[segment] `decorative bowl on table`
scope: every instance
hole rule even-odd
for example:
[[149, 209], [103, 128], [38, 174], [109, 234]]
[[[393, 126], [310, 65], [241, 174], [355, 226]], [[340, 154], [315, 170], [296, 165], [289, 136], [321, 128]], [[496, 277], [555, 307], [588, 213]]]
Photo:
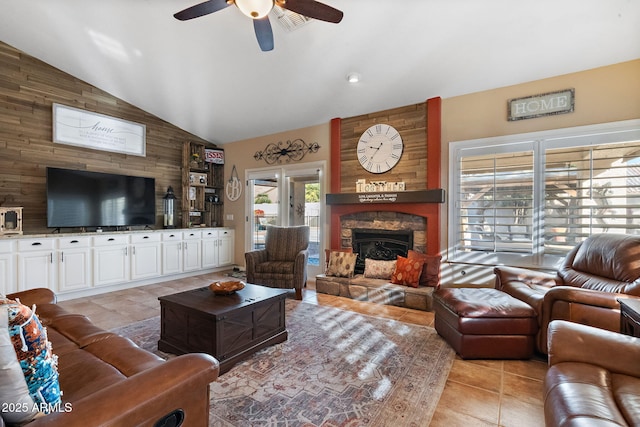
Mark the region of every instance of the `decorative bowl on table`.
[[217, 281], [209, 284], [209, 289], [217, 295], [229, 295], [234, 293], [239, 290], [243, 289], [245, 287], [245, 283], [242, 281], [225, 281], [223, 282]]

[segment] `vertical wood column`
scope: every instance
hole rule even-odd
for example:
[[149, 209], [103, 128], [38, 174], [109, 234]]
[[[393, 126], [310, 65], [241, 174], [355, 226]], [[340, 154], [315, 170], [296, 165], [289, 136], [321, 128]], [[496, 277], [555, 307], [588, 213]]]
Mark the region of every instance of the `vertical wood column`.
[[[426, 185], [427, 189], [434, 189], [441, 188], [441, 97], [427, 99], [427, 133], [426, 137], [427, 149], [427, 180]], [[426, 206], [429, 212], [427, 219], [427, 233], [426, 252], [429, 254], [440, 254], [440, 249], [441, 223], [440, 218], [440, 210], [441, 208], [439, 204], [431, 204]]]
[[[341, 187], [341, 159], [340, 155], [341, 137], [341, 118], [335, 118], [331, 120], [331, 128], [330, 132], [331, 138], [331, 145], [330, 158], [331, 164], [330, 181], [330, 193], [340, 193]], [[330, 220], [330, 248], [335, 249], [341, 248], [340, 223], [340, 217], [334, 209], [334, 207], [328, 206]]]

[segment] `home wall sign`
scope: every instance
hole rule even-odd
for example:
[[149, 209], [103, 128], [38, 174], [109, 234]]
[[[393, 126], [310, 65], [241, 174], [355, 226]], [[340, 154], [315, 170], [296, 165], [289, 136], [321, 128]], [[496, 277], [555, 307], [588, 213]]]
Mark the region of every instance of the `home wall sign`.
[[570, 113], [574, 111], [574, 102], [575, 88], [563, 90], [525, 97], [512, 99], [508, 101], [508, 121], [513, 121], [533, 118], [551, 115]]
[[270, 165], [277, 163], [282, 163], [283, 158], [286, 162], [302, 160], [307, 153], [317, 153], [320, 147], [318, 143], [316, 142], [308, 144], [302, 139], [296, 139], [292, 141], [287, 139], [286, 143], [278, 142], [277, 144], [269, 143], [263, 151], [258, 151], [254, 154], [254, 158], [256, 161], [265, 160], [266, 163]]
[[53, 142], [100, 150], [146, 157], [146, 126], [144, 125], [96, 113], [53, 103]]

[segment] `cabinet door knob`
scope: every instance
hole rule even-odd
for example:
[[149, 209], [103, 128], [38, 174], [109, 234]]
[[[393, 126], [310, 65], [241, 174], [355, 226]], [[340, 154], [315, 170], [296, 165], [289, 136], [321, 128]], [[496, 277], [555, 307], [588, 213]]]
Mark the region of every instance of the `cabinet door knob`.
[[71, 240], [70, 243], [72, 244], [79, 243], [79, 241], [77, 240]]
[[43, 244], [40, 242], [35, 242], [31, 244], [33, 245], [31, 246], [39, 246]]
[[112, 238], [109, 238], [108, 241], [113, 241], [116, 239]]

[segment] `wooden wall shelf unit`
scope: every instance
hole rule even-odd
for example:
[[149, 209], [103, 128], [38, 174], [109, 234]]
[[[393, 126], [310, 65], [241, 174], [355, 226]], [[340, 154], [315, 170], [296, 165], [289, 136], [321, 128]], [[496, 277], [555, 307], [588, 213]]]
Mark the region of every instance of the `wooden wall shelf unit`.
[[[184, 143], [182, 161], [182, 227], [186, 228], [195, 226], [212, 227], [219, 227], [223, 225], [224, 215], [224, 164], [210, 163], [204, 161], [206, 149], [222, 150], [212, 144], [205, 144], [193, 141]], [[193, 160], [195, 155], [198, 160]]]

